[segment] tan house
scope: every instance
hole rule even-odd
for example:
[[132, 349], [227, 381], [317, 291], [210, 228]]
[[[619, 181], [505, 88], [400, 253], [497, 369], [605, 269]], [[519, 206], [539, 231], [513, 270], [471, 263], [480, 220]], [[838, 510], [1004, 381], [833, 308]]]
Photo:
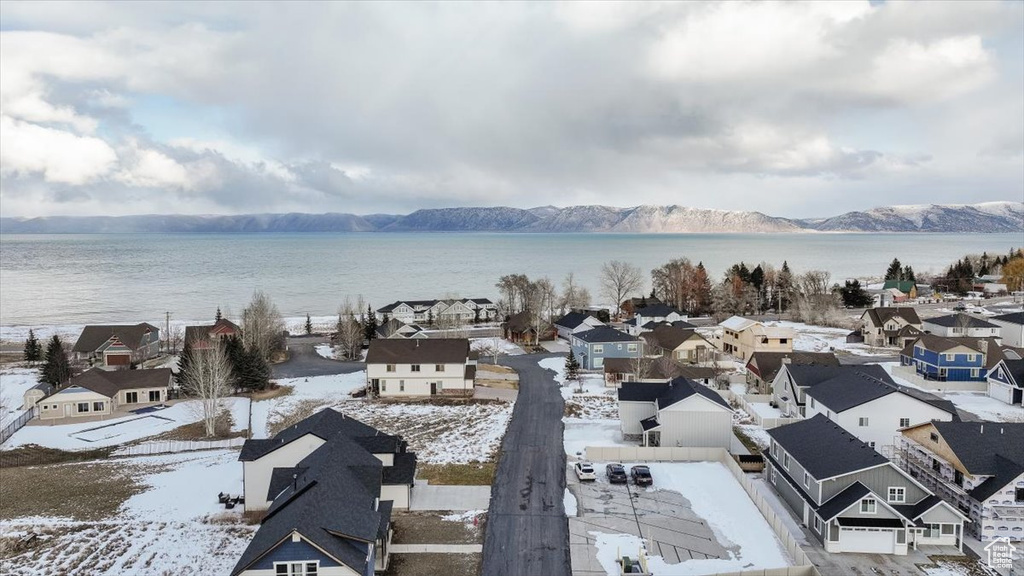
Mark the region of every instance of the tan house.
[[746, 365], [747, 372], [746, 381], [748, 385], [748, 390], [755, 390], [763, 394], [772, 392], [772, 385], [783, 364], [802, 365], [839, 366], [839, 362], [834, 353], [830, 352], [806, 352], [802, 351], [784, 352], [770, 352], [760, 351], [752, 354]]
[[173, 374], [170, 369], [108, 371], [93, 369], [71, 379], [66, 387], [36, 402], [41, 420], [49, 420], [63, 418], [90, 417], [109, 415], [120, 409], [127, 409], [166, 401], [168, 390], [172, 383]]
[[862, 327], [861, 331], [866, 345], [878, 347], [895, 347], [902, 348], [922, 334], [922, 323], [915, 309], [911, 307], [877, 307], [865, 311], [861, 317]]
[[640, 338], [645, 344], [644, 356], [653, 357], [667, 356], [677, 363], [688, 364], [697, 364], [714, 360], [714, 346], [709, 342], [694, 329], [666, 323], [655, 326], [653, 330], [641, 334]]
[[86, 362], [95, 367], [106, 369], [123, 369], [153, 357], [159, 353], [159, 328], [147, 323], [140, 323], [135, 325], [92, 325], [86, 326], [72, 349], [76, 361]]
[[760, 322], [737, 316], [733, 316], [719, 324], [723, 328], [722, 343], [722, 351], [744, 361], [748, 360], [754, 352], [762, 351], [775, 352], [793, 352], [793, 344], [796, 334], [793, 329], [763, 324]]
[[415, 397], [440, 395], [449, 396], [469, 396], [473, 394], [477, 364], [476, 355], [471, 353], [469, 339], [384, 339], [371, 342], [366, 358], [367, 384], [370, 393], [382, 397]]

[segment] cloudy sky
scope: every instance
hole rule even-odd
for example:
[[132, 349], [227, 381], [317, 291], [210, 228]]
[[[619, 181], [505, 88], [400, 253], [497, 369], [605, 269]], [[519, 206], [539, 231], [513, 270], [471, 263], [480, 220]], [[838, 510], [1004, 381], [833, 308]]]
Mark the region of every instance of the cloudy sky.
[[1024, 2], [617, 4], [151, 3], [4, 3], [0, 4], [0, 213], [5, 216], [85, 214], [305, 212], [404, 213], [418, 208], [467, 205], [678, 204], [705, 208], [754, 209], [776, 215], [808, 217], [891, 204], [1024, 200]]

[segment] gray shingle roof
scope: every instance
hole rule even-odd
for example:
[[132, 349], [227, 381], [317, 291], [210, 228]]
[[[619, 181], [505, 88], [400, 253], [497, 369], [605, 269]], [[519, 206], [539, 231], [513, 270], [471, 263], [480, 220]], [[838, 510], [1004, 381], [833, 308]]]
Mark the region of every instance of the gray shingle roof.
[[673, 313], [683, 315], [679, 310], [672, 306], [664, 303], [659, 302], [640, 308], [636, 309], [635, 314], [645, 317], [666, 317]]
[[470, 349], [469, 339], [431, 339], [374, 339], [370, 344], [366, 360], [366, 364], [461, 364], [466, 362], [469, 357]]
[[945, 327], [987, 328], [998, 328], [999, 326], [986, 321], [974, 315], [961, 313], [932, 318], [925, 320], [925, 323]]
[[849, 373], [858, 372], [873, 378], [891, 382], [891, 379], [881, 366], [873, 365], [859, 365], [855, 366], [845, 365], [801, 365], [793, 364], [786, 367], [796, 386], [807, 388]]
[[1024, 325], [1024, 312], [1015, 312], [1011, 313], [995, 316], [990, 319], [1021, 325]]
[[382, 433], [370, 426], [330, 409], [325, 409], [281, 431], [271, 439], [250, 439], [245, 442], [239, 456], [240, 461], [250, 461], [258, 459], [281, 446], [285, 445], [307, 434], [312, 434], [326, 441], [339, 434], [363, 446], [366, 451], [377, 453], [396, 453], [405, 450], [406, 444], [400, 437]]
[[920, 325], [921, 321], [915, 309], [911, 307], [879, 307], [867, 310], [866, 313], [872, 321], [875, 326], [882, 326], [887, 321], [895, 317], [902, 317], [908, 324]]
[[1003, 359], [1002, 363], [1006, 370], [1012, 378], [1016, 385], [1015, 387], [1024, 388], [1024, 359], [1015, 360]]
[[659, 396], [665, 392], [669, 383], [623, 382], [621, 386], [618, 390], [618, 401], [655, 402]]
[[667, 383], [624, 382], [618, 391], [618, 399], [622, 401], [655, 402], [660, 410], [696, 394], [700, 395], [731, 411], [732, 409], [724, 399], [714, 391], [704, 385], [690, 381], [686, 378], [678, 377]]
[[946, 422], [932, 421], [932, 425], [971, 475], [992, 477], [969, 492], [974, 499], [983, 500], [1002, 488], [1014, 478], [1024, 472], [1024, 423], [970, 422]]
[[133, 350], [137, 349], [142, 343], [143, 336], [148, 332], [159, 332], [159, 328], [147, 323], [141, 323], [134, 325], [93, 325], [85, 326], [73, 348], [74, 352], [90, 353], [95, 351], [113, 336], [117, 336], [123, 344]]
[[580, 312], [570, 312], [554, 322], [555, 325], [564, 328], [573, 329], [579, 326], [582, 322], [593, 315]]
[[815, 478], [821, 480], [888, 463], [887, 459], [865, 443], [846, 431], [836, 423], [829, 420], [823, 415], [817, 414], [813, 418], [771, 429], [766, 432], [793, 458]]
[[771, 352], [757, 351], [752, 354], [747, 364], [748, 369], [754, 370], [763, 381], [772, 382], [783, 365], [783, 359], [789, 358], [789, 365], [807, 365], [838, 366], [839, 362], [834, 353], [828, 352], [804, 352], [800, 351], [786, 352]]
[[637, 341], [636, 337], [611, 327], [607, 326], [602, 326], [596, 328], [575, 334], [574, 336], [586, 342], [591, 343], [624, 342], [632, 342]]
[[834, 496], [818, 508], [817, 513], [825, 523], [830, 520], [870, 493], [870, 491], [865, 485], [858, 481], [852, 484]]
[[836, 376], [808, 388], [806, 394], [835, 412], [841, 412], [894, 393], [902, 393], [957, 416], [956, 407], [951, 403], [926, 392], [898, 385], [886, 374], [883, 378], [860, 371], [861, 366], [844, 366], [842, 371]]
[[166, 368], [150, 369], [106, 371], [94, 368], [83, 373], [71, 379], [69, 385], [81, 387], [110, 398], [115, 397], [120, 391], [147, 388], [165, 388], [170, 385], [173, 374], [171, 370]]

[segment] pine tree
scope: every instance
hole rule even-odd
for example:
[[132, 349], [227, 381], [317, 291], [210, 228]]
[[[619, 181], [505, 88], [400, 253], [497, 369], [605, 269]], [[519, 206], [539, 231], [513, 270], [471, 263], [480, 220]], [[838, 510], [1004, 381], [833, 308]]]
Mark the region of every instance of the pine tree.
[[433, 325], [434, 321], [434, 317], [432, 309], [428, 309], [427, 324], [429, 325]]
[[899, 258], [895, 258], [890, 264], [885, 274], [884, 280], [888, 281], [891, 280], [900, 280], [902, 271], [902, 265], [898, 259]]
[[650, 295], [649, 298], [653, 300], [657, 300], [656, 291], [653, 287]]
[[311, 318], [308, 312], [306, 316], [305, 327], [305, 331], [306, 335], [311, 335], [313, 332], [313, 327], [311, 322]]
[[65, 384], [71, 377], [71, 371], [70, 362], [67, 354], [59, 337], [55, 334], [49, 342], [45, 354], [45, 362], [42, 372], [42, 381], [53, 385], [58, 388]]
[[42, 351], [41, 345], [34, 335], [34, 331], [30, 328], [28, 338], [25, 343], [24, 352], [24, 360], [31, 362], [37, 362], [41, 359]]
[[900, 279], [902, 281], [912, 282], [916, 282], [916, 278], [913, 269], [909, 264], [903, 268]]
[[784, 261], [781, 269], [777, 275], [776, 280], [778, 299], [778, 304], [779, 312], [783, 312], [789, 309], [793, 299], [793, 295], [795, 287], [793, 275], [788, 265], [788, 261]]
[[691, 312], [698, 314], [705, 314], [710, 312], [712, 297], [712, 288], [710, 279], [702, 262], [699, 262], [694, 273], [694, 308]]
[[367, 319], [364, 325], [364, 336], [367, 341], [371, 341], [377, 337], [376, 331], [378, 327], [376, 316], [372, 309], [372, 306], [368, 305], [367, 310]]
[[222, 313], [220, 307], [218, 306], [216, 310], [215, 318], [215, 322], [221, 320], [222, 318]]
[[247, 360], [245, 349], [241, 339], [234, 335], [222, 341], [225, 348], [225, 353], [232, 368], [234, 387], [241, 388], [246, 388], [240, 381], [240, 377], [244, 369], [244, 365]]
[[573, 382], [578, 382], [580, 378], [580, 365], [571, 349], [566, 359], [564, 369], [565, 374], [564, 379], [566, 383]]
[[247, 351], [243, 351], [241, 356], [240, 363], [235, 372], [235, 380], [238, 387], [250, 391], [257, 391], [266, 389], [270, 383], [271, 369], [269, 364], [264, 356], [255, 347]]
[[196, 352], [193, 348], [192, 341], [186, 339], [178, 361], [178, 370], [175, 376], [176, 383], [180, 386], [184, 386], [186, 375], [190, 373], [196, 361], [194, 361]]

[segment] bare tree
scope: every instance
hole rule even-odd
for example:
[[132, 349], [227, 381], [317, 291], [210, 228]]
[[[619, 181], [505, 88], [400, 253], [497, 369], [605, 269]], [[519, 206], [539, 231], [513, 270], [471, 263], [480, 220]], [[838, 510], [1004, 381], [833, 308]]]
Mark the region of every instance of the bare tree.
[[338, 312], [335, 341], [337, 351], [346, 359], [358, 359], [361, 352], [364, 338], [364, 330], [356, 315], [357, 313], [350, 299], [346, 297]]
[[636, 357], [630, 359], [630, 368], [634, 376], [635, 381], [639, 382], [650, 377], [653, 371], [657, 358], [654, 356], [648, 356], [649, 351], [649, 347], [643, 338], [639, 338], [637, 342], [638, 354]]
[[615, 303], [615, 309], [621, 313], [621, 305], [626, 296], [641, 289], [643, 285], [643, 276], [640, 268], [625, 261], [614, 260], [603, 264], [601, 272], [601, 285], [602, 293], [605, 297], [613, 299]]
[[563, 314], [573, 309], [581, 309], [589, 307], [591, 303], [591, 299], [589, 291], [585, 288], [576, 284], [574, 274], [570, 271], [566, 276], [562, 284], [562, 292], [558, 307]]
[[187, 368], [181, 375], [182, 388], [189, 395], [199, 399], [199, 411], [203, 421], [205, 434], [213, 437], [216, 432], [216, 421], [223, 408], [223, 399], [231, 393], [232, 367], [223, 346], [215, 345], [208, 348], [197, 350]]
[[798, 319], [811, 324], [830, 325], [836, 321], [835, 317], [839, 307], [840, 298], [832, 289], [830, 282], [830, 272], [818, 270], [811, 270], [798, 277], [798, 287], [799, 291], [794, 313], [794, 319]]
[[260, 290], [256, 290], [249, 305], [243, 310], [242, 319], [243, 342], [247, 350], [257, 349], [266, 360], [270, 361], [274, 353], [283, 350], [285, 324], [277, 308], [268, 295]]

